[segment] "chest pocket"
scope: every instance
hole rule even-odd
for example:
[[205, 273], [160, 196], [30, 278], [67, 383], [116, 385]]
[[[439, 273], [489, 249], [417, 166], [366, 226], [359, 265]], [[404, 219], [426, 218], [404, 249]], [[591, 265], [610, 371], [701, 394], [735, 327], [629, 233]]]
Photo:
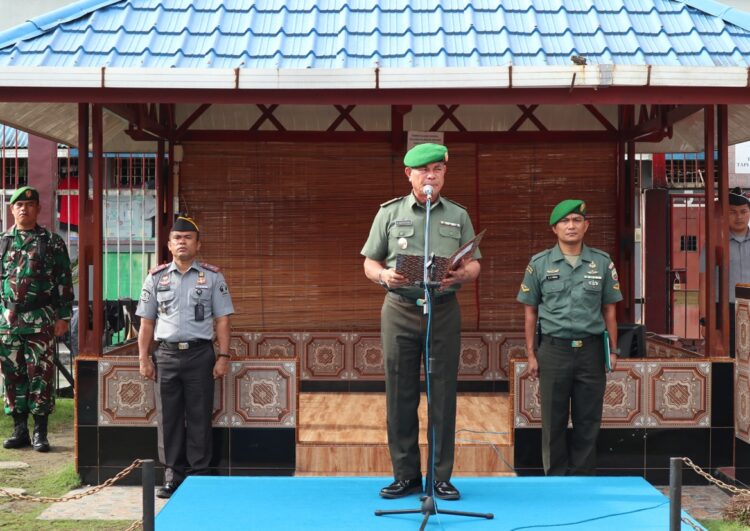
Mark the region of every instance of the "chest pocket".
[[399, 238], [403, 237], [405, 238], [409, 238], [414, 236], [415, 230], [413, 225], [398, 225], [396, 221], [389, 229], [389, 236], [392, 238]]
[[175, 297], [175, 292], [171, 288], [171, 286], [168, 285], [164, 286], [158, 286], [157, 288], [156, 297], [158, 305], [157, 309], [160, 314], [169, 312], [170, 308], [173, 304]]
[[191, 290], [191, 300], [195, 303], [201, 303], [206, 304], [210, 301], [211, 291], [212, 287], [207, 284], [199, 287], [196, 287]]
[[439, 233], [441, 236], [453, 239], [460, 240], [461, 236], [461, 231], [460, 227], [440, 224], [439, 229]]
[[603, 280], [590, 280], [586, 279], [584, 282], [583, 287], [584, 294], [587, 296], [591, 296], [600, 297], [602, 292], [603, 284]]
[[564, 291], [565, 283], [563, 280], [555, 280], [553, 281], [543, 281], [541, 284], [541, 289], [543, 297], [543, 302], [550, 310], [559, 309], [565, 305], [567, 298]]

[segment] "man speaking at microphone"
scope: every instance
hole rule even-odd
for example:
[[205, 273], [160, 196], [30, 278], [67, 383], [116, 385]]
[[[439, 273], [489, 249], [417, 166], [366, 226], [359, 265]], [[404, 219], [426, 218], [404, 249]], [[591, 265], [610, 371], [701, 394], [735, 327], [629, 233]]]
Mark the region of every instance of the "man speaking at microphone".
[[[427, 330], [427, 316], [424, 312], [424, 287], [410, 284], [395, 268], [398, 253], [424, 257], [426, 208], [430, 204], [428, 251], [436, 256], [447, 257], [476, 235], [465, 207], [440, 195], [447, 171], [448, 151], [444, 145], [420, 144], [408, 151], [404, 157], [405, 173], [412, 187], [411, 194], [382, 203], [361, 253], [365, 257], [364, 268], [366, 277], [387, 289], [381, 312], [381, 337], [385, 366], [388, 441], [395, 480], [379, 492], [383, 498], [396, 498], [423, 492], [418, 436], [419, 432], [418, 409], [420, 397], [420, 370]], [[454, 460], [457, 377], [459, 360], [461, 316], [456, 294], [461, 285], [475, 280], [480, 273], [479, 250], [448, 274], [433, 295], [431, 331], [430, 362], [431, 421], [434, 428], [434, 495], [442, 499], [459, 500], [460, 493], [450, 482]]]

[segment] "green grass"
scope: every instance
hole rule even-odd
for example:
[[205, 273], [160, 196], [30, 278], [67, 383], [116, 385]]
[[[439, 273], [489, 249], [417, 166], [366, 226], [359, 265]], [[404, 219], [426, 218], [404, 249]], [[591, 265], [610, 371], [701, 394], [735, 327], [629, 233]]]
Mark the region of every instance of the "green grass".
[[748, 531], [749, 527], [738, 523], [720, 520], [703, 520], [699, 522], [709, 531]]

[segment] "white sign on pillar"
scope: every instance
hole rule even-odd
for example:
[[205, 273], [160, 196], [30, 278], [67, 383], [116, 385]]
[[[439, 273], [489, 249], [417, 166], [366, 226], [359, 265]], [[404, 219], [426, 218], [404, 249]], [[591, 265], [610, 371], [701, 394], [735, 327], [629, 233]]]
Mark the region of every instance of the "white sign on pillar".
[[417, 145], [425, 143], [432, 143], [444, 145], [444, 132], [434, 132], [408, 131], [407, 140], [407, 151]]
[[734, 173], [739, 174], [750, 174], [750, 142], [744, 142], [735, 145], [735, 169]]

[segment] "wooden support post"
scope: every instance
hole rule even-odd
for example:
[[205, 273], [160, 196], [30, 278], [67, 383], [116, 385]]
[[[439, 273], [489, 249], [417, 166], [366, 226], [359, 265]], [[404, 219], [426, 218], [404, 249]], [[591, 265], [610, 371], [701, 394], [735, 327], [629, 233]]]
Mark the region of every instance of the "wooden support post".
[[99, 355], [90, 348], [91, 330], [89, 326], [90, 313], [89, 306], [89, 268], [92, 259], [90, 245], [90, 240], [92, 231], [91, 214], [91, 203], [88, 192], [89, 158], [89, 103], [78, 103], [78, 184], [79, 194], [78, 213], [79, 223], [78, 278], [78, 312], [79, 354]]
[[728, 221], [729, 217], [728, 200], [729, 190], [728, 167], [728, 152], [729, 148], [728, 133], [728, 105], [717, 105], [717, 147], [719, 156], [718, 163], [718, 202], [717, 206], [718, 224], [722, 229], [720, 233], [719, 246], [721, 259], [718, 265], [719, 271], [720, 293], [719, 302], [720, 314], [718, 318], [720, 325], [722, 347], [724, 356], [730, 356], [729, 347], [730, 342], [729, 333], [729, 295], [728, 291], [729, 277], [729, 242]]
[[103, 209], [104, 195], [103, 191], [104, 173], [103, 141], [103, 106], [95, 103], [92, 107], [92, 190], [93, 194], [92, 209], [92, 232], [90, 241], [92, 254], [93, 274], [93, 321], [92, 336], [90, 336], [90, 344], [97, 354], [101, 355], [103, 351], [104, 319], [103, 286]]

